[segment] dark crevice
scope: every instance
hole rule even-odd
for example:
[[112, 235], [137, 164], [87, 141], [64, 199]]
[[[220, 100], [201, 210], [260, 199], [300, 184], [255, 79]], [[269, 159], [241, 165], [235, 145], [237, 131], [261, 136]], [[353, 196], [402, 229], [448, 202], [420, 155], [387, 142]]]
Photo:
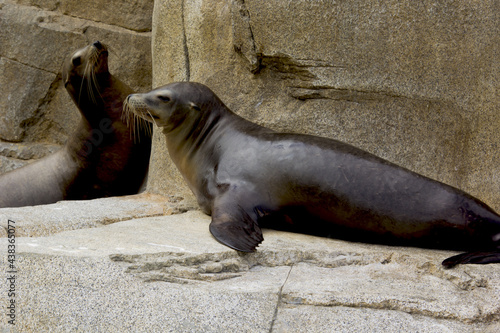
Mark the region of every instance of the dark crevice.
[[11, 58], [3, 56], [1, 57], [4, 58], [8, 60], [9, 61], [15, 62], [27, 67], [28, 67], [45, 72], [56, 75], [59, 75], [59, 72], [55, 72], [42, 68], [20, 61], [16, 58]]
[[51, 84], [46, 94], [39, 102], [38, 106], [34, 112], [34, 116], [24, 120], [20, 125], [26, 130], [34, 125], [39, 122], [44, 115], [48, 105], [53, 99], [60, 85], [62, 79], [61, 74], [57, 74], [55, 78]]
[[[92, 22], [94, 23], [107, 25], [113, 27], [124, 29], [136, 33], [152, 33], [152, 28], [140, 29], [136, 29], [117, 24], [109, 23], [105, 21], [94, 20], [91, 18], [70, 13], [67, 12], [62, 9], [61, 2], [57, 1], [53, 7], [44, 7], [38, 4], [33, 3], [29, 4], [16, 4], [15, 6], [27, 7], [31, 7], [37, 10], [64, 16], [71, 18], [76, 19]], [[0, 9], [2, 9], [2, 4], [0, 4]]]
[[289, 86], [291, 97], [301, 100], [314, 99], [328, 99], [335, 100], [358, 101], [362, 100], [369, 101], [367, 100], [379, 101], [397, 99], [405, 99], [430, 103], [439, 102], [434, 99], [418, 97], [407, 96], [393, 92], [387, 91], [366, 90], [342, 88], [325, 85], [315, 85], [304, 81], [304, 84], [300, 85], [295, 84]]
[[233, 45], [235, 52], [240, 55], [249, 62], [251, 72], [255, 74], [259, 72], [261, 67], [261, 58], [257, 53], [255, 40], [252, 28], [250, 23], [251, 21], [250, 14], [247, 8], [244, 0], [233, 0], [231, 6], [231, 10], [233, 34]]
[[271, 323], [269, 332], [272, 333], [274, 328], [274, 325], [277, 319], [278, 313], [282, 298], [283, 295], [282, 294], [283, 289], [287, 282], [293, 268], [293, 263], [290, 268], [286, 278], [283, 284], [280, 288], [278, 294], [278, 298], [277, 302], [273, 316]]
[[185, 61], [186, 75], [186, 81], [190, 81], [190, 62], [189, 51], [188, 47], [186, 30], [185, 17], [185, 1], [181, 1], [181, 10], [182, 12], [181, 16], [183, 31], [183, 44]]
[[307, 306], [329, 308], [340, 307], [354, 309], [364, 309], [386, 311], [392, 311], [406, 313], [412, 316], [420, 316], [440, 320], [447, 320], [467, 324], [485, 324], [498, 321], [499, 315], [495, 313], [491, 313], [485, 314], [479, 309], [478, 313], [472, 317], [462, 318], [458, 315], [450, 313], [440, 312], [417, 308], [408, 308], [404, 302], [387, 299], [376, 303], [359, 302], [357, 303], [350, 303], [339, 301], [331, 301], [328, 303], [318, 303], [303, 301], [305, 300], [298, 298], [288, 299], [284, 298], [283, 303], [295, 306]]

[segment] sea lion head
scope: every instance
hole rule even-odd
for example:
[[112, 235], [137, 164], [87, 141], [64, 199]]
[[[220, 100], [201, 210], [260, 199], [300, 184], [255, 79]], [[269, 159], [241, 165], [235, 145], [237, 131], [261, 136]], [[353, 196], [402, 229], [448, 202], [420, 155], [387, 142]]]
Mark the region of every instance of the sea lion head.
[[65, 87], [68, 92], [78, 105], [84, 99], [89, 99], [95, 102], [100, 89], [99, 84], [103, 77], [109, 75], [108, 64], [108, 47], [97, 41], [89, 45], [76, 51], [66, 60], [63, 66], [62, 76]]
[[124, 103], [124, 107], [127, 113], [132, 113], [141, 119], [155, 124], [162, 129], [164, 133], [170, 132], [184, 124], [194, 124], [209, 113], [217, 109], [217, 105], [222, 105], [222, 103], [214, 93], [207, 87], [201, 84], [192, 82], [177, 82], [157, 88], [147, 93], [129, 95]]

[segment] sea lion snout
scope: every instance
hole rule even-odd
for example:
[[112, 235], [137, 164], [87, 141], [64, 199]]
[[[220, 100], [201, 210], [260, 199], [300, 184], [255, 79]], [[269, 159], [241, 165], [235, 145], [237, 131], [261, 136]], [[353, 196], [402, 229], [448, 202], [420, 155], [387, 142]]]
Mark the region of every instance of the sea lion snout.
[[98, 50], [102, 50], [103, 49], [103, 45], [99, 42], [101, 41], [97, 41], [93, 43], [93, 46], [97, 48]]
[[108, 49], [107, 45], [102, 43], [99, 41], [95, 41], [95, 42], [91, 44], [92, 48], [91, 52], [94, 53], [100, 57], [103, 56], [108, 56]]

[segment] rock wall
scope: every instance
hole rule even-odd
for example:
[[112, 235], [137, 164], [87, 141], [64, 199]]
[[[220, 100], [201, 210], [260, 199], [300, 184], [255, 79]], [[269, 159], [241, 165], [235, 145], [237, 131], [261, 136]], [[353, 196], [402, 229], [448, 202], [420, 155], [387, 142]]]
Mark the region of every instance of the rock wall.
[[[416, 1], [405, 0], [377, 2], [361, 0], [348, 1], [306, 0], [284, 1], [248, 0], [156, 0], [153, 19], [153, 87], [175, 81], [190, 80], [204, 83], [213, 89], [232, 110], [248, 119], [280, 131], [307, 133], [335, 138], [352, 144], [415, 171], [466, 190], [500, 211], [500, 97], [497, 92], [500, 78], [499, 31], [498, 1]], [[149, 191], [163, 194], [180, 193], [187, 198], [191, 195], [168, 158], [162, 136], [158, 131], [155, 135]]]
[[[73, 0], [0, 0], [0, 137], [11, 142], [0, 143], [0, 155], [19, 157], [8, 162], [40, 157], [57, 149], [76, 123], [78, 112], [60, 82], [59, 69], [65, 55], [97, 39], [111, 45], [110, 71], [140, 91], [151, 88], [150, 65], [154, 68], [153, 87], [177, 80], [200, 81], [210, 86], [237, 114], [278, 130], [311, 133], [341, 139], [422, 173], [470, 191], [500, 210], [498, 157], [500, 118], [496, 111], [499, 105], [498, 4], [492, 1], [473, 2], [457, 1], [386, 1], [381, 4], [366, 1], [156, 0], [152, 30], [147, 15], [151, 16], [152, 0], [77, 1]], [[447, 271], [438, 263], [455, 252], [356, 243], [264, 229], [265, 240], [256, 253], [240, 254], [218, 243], [208, 232], [209, 217], [185, 205], [177, 196], [191, 197], [168, 157], [161, 133], [155, 133], [149, 191], [170, 195], [169, 199], [148, 193], [135, 196], [81, 201], [65, 201], [50, 205], [0, 209], [0, 248], [7, 249], [8, 220], [16, 221], [16, 331], [162, 332], [166, 330], [200, 332], [303, 332], [310, 331], [375, 332], [499, 332], [500, 265], [463, 265]], [[0, 321], [0, 333], [15, 329], [4, 319]], [[12, 265], [2, 254], [0, 267]], [[149, 56], [151, 37], [154, 57]], [[7, 302], [7, 289], [2, 289], [3, 297]]]
[[135, 0], [109, 1], [91, 0], [87, 1], [63, 0], [0, 0], [0, 85], [2, 89], [0, 100], [0, 173], [23, 165], [30, 160], [39, 158], [58, 149], [66, 140], [77, 125], [80, 118], [78, 110], [65, 90], [60, 76], [62, 61], [76, 50], [96, 40], [110, 45], [110, 71], [136, 90], [145, 91], [151, 89], [151, 20], [154, 0]]

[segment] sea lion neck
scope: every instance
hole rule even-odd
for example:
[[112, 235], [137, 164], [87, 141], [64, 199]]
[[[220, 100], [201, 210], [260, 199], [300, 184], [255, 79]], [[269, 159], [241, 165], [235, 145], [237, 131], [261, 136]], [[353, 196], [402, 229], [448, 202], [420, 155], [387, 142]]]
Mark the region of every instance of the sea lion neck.
[[[185, 120], [182, 125], [172, 131], [165, 133], [167, 147], [170, 157], [183, 174], [190, 185], [194, 184], [199, 177], [198, 173], [190, 166], [202, 163], [208, 167], [214, 168], [218, 154], [217, 143], [229, 139], [232, 132], [234, 131], [233, 126], [235, 122], [244, 120], [221, 105], [211, 109], [210, 112], [205, 112], [199, 117], [195, 117]], [[200, 151], [206, 152], [213, 158], [207, 159], [200, 155]]]
[[[107, 109], [112, 108], [120, 110], [114, 113], [121, 114], [122, 100], [128, 91], [120, 94], [118, 90], [114, 88], [112, 76], [109, 72], [96, 75], [96, 80], [92, 82], [89, 82], [86, 77], [82, 82], [82, 91], [78, 93], [74, 94], [75, 101], [83, 118], [93, 127], [97, 126], [102, 118], [113, 116], [109, 114]], [[110, 101], [114, 101], [111, 104]]]
[[230, 127], [232, 122], [240, 120], [245, 121], [233, 113], [222, 104], [221, 105], [211, 106], [209, 111], [195, 111], [185, 117], [181, 124], [172, 130], [164, 129], [164, 133], [166, 137], [169, 151], [184, 150], [183, 147], [191, 147], [189, 150], [197, 149], [202, 146], [206, 146], [211, 144], [210, 138], [214, 136], [219, 137]]

